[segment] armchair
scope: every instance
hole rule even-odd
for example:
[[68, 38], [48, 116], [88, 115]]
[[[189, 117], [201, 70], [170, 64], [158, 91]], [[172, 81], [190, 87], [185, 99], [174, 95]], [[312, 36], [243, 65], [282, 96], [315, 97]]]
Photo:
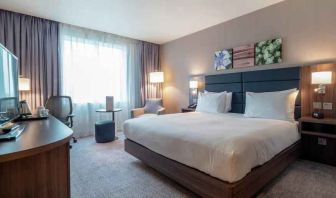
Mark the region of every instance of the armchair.
[[133, 109], [131, 111], [131, 118], [134, 118], [148, 116], [155, 116], [164, 114], [165, 110], [165, 109], [162, 105], [162, 99], [157, 99], [154, 98], [150, 99], [146, 99], [145, 107]]

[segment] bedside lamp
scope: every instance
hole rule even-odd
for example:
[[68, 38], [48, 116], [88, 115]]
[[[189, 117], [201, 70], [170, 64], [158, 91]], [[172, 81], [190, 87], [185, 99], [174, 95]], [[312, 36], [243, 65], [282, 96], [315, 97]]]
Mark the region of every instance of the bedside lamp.
[[[156, 89], [157, 89], [157, 85], [164, 82], [164, 73], [162, 72], [150, 72], [149, 75], [149, 79], [150, 83], [152, 83], [155, 88]], [[162, 94], [161, 97], [163, 97]]]
[[316, 92], [319, 94], [325, 94], [326, 92], [325, 88], [326, 88], [325, 84], [331, 84], [332, 82], [332, 72], [330, 71], [325, 71], [321, 72], [313, 72], [312, 75], [312, 81], [311, 79], [312, 84], [317, 84], [319, 85], [318, 88], [315, 89], [315, 93]]
[[162, 72], [151, 72], [150, 75], [150, 83], [163, 83], [164, 81], [164, 73]]
[[[22, 92], [30, 91], [30, 79], [21, 77], [19, 79], [19, 91]], [[29, 105], [27, 101], [25, 100], [21, 100], [20, 103], [20, 114], [25, 116], [26, 115], [31, 115], [31, 110]]]
[[19, 80], [19, 91], [30, 91], [30, 80], [27, 78], [20, 77]]

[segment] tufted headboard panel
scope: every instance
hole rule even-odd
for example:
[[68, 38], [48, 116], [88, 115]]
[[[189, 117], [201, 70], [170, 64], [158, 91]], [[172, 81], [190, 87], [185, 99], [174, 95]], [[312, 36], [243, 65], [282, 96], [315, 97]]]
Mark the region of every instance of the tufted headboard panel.
[[[205, 90], [213, 92], [219, 92], [226, 91], [233, 92], [232, 104], [232, 108], [231, 112], [236, 113], [244, 113], [245, 103], [245, 93], [249, 91], [252, 92], [265, 92], [278, 91], [290, 89], [295, 88], [300, 89], [300, 77], [301, 67], [292, 67], [288, 68], [275, 69], [267, 70], [263, 70], [243, 72], [233, 73], [214, 75], [209, 75], [205, 76]], [[301, 117], [301, 96], [300, 91], [296, 101], [295, 116], [296, 120]]]

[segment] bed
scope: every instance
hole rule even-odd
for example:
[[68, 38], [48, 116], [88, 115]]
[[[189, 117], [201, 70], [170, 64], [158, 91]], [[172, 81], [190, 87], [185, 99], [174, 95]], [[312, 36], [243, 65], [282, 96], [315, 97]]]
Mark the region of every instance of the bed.
[[[297, 128], [296, 123], [278, 120], [247, 118], [243, 117], [245, 96], [246, 91], [260, 92], [271, 91], [276, 91], [300, 87], [300, 67], [239, 73], [205, 76], [205, 90], [219, 92], [224, 90], [233, 92], [232, 109], [230, 114], [219, 114], [195, 112], [191, 113], [165, 115], [154, 118], [143, 118], [130, 120], [125, 123], [125, 150], [149, 165], [196, 193], [204, 197], [250, 197], [254, 195], [268, 182], [282, 171], [298, 157], [300, 148], [300, 138]], [[300, 118], [300, 96], [296, 102], [295, 117]]]

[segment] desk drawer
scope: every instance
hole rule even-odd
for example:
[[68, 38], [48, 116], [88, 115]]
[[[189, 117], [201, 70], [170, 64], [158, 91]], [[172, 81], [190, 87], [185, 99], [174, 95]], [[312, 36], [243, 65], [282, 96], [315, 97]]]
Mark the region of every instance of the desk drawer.
[[302, 122], [301, 125], [301, 130], [303, 131], [320, 132], [328, 134], [332, 134], [336, 135], [336, 125], [326, 124], [313, 123], [307, 122]]

